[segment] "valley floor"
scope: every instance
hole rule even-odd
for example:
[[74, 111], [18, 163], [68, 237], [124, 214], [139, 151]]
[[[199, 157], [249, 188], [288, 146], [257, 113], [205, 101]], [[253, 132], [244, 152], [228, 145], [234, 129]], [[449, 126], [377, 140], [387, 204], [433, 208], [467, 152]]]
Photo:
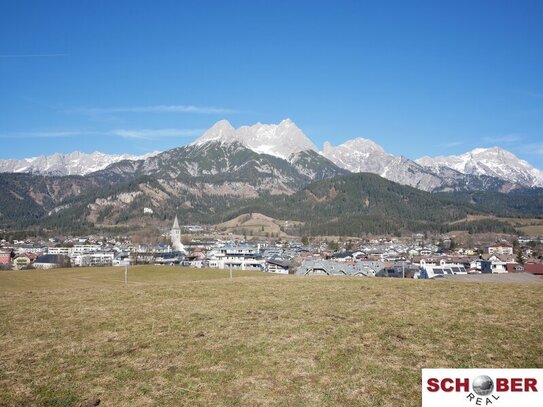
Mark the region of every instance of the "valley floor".
[[169, 267], [142, 267], [129, 269], [129, 285], [123, 285], [123, 270], [111, 268], [0, 273], [0, 406], [70, 406], [101, 399], [101, 406], [210, 405], [265, 405], [420, 406], [421, 367], [543, 367], [543, 286], [522, 284], [313, 277], [270, 276], [263, 273], [235, 272], [231, 280], [228, 271], [184, 269]]

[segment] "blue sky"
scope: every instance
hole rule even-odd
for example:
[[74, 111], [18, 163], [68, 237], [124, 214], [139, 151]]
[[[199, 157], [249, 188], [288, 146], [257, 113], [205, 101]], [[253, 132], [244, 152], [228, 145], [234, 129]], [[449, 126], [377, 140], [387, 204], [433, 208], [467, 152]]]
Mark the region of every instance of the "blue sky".
[[459, 154], [478, 146], [501, 146], [543, 169], [543, 1], [395, 1], [71, 1], [2, 1], [0, 8], [0, 158], [16, 158], [76, 150], [138, 154], [187, 144], [218, 120], [226, 118], [235, 126], [259, 122], [276, 123], [289, 116], [319, 147], [326, 140], [336, 144], [358, 136], [372, 139], [390, 152], [413, 158], [425, 155]]

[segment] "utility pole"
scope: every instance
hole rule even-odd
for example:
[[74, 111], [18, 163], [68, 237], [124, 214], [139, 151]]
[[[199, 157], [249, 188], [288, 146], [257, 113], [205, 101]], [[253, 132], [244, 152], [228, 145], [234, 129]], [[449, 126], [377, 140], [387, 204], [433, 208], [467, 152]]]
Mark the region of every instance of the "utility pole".
[[402, 277], [404, 280], [405, 276], [405, 258], [402, 262]]
[[124, 283], [127, 284], [127, 279], [128, 265], [125, 264], [124, 280]]

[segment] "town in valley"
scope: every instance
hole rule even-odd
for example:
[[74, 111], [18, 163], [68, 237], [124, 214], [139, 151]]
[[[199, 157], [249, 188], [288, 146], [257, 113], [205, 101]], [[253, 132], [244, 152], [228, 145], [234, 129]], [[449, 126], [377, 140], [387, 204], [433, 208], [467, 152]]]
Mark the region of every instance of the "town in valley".
[[[481, 240], [475, 245], [472, 235], [433, 235], [414, 233], [406, 237], [374, 237], [360, 238], [338, 237], [285, 237], [255, 236], [248, 238], [247, 230], [219, 228], [205, 225], [181, 225], [176, 215], [170, 230], [166, 230], [154, 243], [141, 243], [133, 240], [128, 236], [72, 236], [5, 240], [0, 240], [0, 269], [21, 271], [35, 269], [46, 271], [53, 268], [102, 267], [112, 266], [127, 267], [135, 265], [150, 264], [176, 268], [180, 267], [243, 270], [280, 274], [407, 278], [426, 279], [451, 277], [457, 275], [523, 273], [543, 276], [543, 238], [526, 236], [480, 236]], [[259, 214], [249, 214], [256, 221], [251, 224], [257, 232], [263, 231], [268, 218]], [[235, 232], [244, 234], [235, 236]]]

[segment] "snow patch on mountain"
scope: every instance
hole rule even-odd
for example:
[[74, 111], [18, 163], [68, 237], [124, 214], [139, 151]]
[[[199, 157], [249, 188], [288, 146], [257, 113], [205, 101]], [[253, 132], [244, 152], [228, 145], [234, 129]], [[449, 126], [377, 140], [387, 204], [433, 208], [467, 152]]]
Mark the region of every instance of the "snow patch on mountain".
[[205, 132], [202, 136], [192, 143], [194, 145], [201, 145], [206, 143], [219, 141], [228, 144], [237, 142], [259, 154], [267, 154], [288, 160], [299, 152], [311, 150], [317, 152], [317, 148], [313, 143], [292, 120], [286, 119], [277, 124], [264, 124], [260, 123], [250, 126], [242, 126], [236, 129], [226, 120], [222, 120], [218, 122]]
[[356, 138], [334, 147], [329, 142], [325, 142], [322, 155], [330, 160], [340, 167], [352, 172], [369, 172], [376, 173], [380, 175], [385, 171], [385, 166], [395, 157], [385, 152], [383, 148], [371, 140], [363, 138]]
[[526, 161], [520, 159], [510, 152], [504, 149], [497, 147], [489, 148], [477, 148], [462, 155], [454, 156], [423, 157], [416, 160], [417, 163], [435, 172], [442, 171], [443, 168], [450, 168], [464, 174], [495, 177], [504, 180], [527, 187], [543, 187], [543, 171], [536, 168], [531, 165]]
[[445, 184], [443, 179], [408, 158], [401, 156], [398, 157], [388, 153], [379, 145], [371, 140], [363, 138], [356, 138], [337, 146], [333, 146], [328, 142], [324, 143], [324, 147], [321, 154], [341, 168], [357, 173], [362, 172], [366, 172], [373, 173], [392, 181], [405, 185], [428, 191], [435, 191], [443, 188]]
[[517, 187], [504, 180], [494, 177], [465, 174], [450, 167], [428, 167], [402, 156], [395, 156], [384, 151], [382, 147], [370, 140], [362, 138], [358, 138], [346, 142], [338, 146], [333, 146], [329, 143], [325, 143], [322, 155], [327, 158], [341, 168], [354, 172], [370, 172], [397, 183], [414, 187], [421, 190], [433, 192], [438, 191], [497, 190], [506, 192]]
[[29, 173], [43, 175], [53, 175], [57, 176], [72, 175], [84, 175], [101, 170], [114, 163], [124, 160], [144, 160], [160, 153], [158, 151], [149, 153], [141, 156], [134, 156], [126, 154], [118, 155], [105, 154], [100, 152], [86, 153], [76, 151], [71, 153], [65, 154], [56, 153], [51, 155], [34, 157], [22, 159], [16, 159], [0, 160], [0, 172], [19, 173]]

